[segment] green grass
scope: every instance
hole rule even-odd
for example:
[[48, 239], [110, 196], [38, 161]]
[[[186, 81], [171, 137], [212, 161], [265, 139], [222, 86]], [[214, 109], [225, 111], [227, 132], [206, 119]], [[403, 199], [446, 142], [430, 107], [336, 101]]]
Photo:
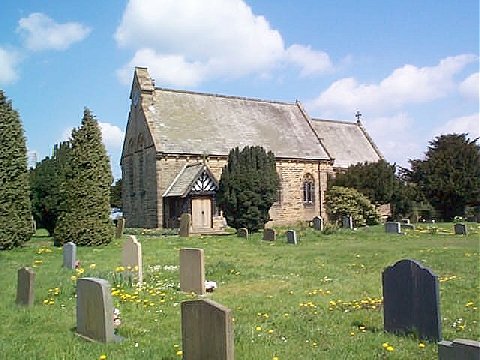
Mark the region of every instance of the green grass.
[[[62, 269], [62, 250], [53, 247], [51, 239], [37, 234], [25, 247], [0, 253], [1, 272], [0, 287], [3, 300], [0, 304], [0, 359], [97, 359], [104, 353], [108, 359], [180, 359], [176, 352], [181, 349], [180, 302], [193, 296], [177, 292], [179, 249], [183, 247], [199, 247], [205, 250], [207, 279], [217, 281], [219, 288], [208, 297], [232, 309], [235, 322], [235, 359], [301, 359], [437, 359], [437, 344], [425, 342], [425, 348], [419, 348], [420, 340], [407, 336], [397, 336], [383, 332], [383, 319], [381, 307], [366, 309], [355, 307], [354, 303], [373, 301], [382, 297], [381, 274], [383, 269], [403, 258], [417, 259], [440, 277], [442, 330], [444, 339], [460, 338], [480, 339], [479, 316], [480, 295], [479, 282], [479, 225], [470, 223], [468, 236], [451, 235], [453, 224], [437, 224], [437, 231], [425, 225], [423, 230], [401, 235], [385, 234], [381, 226], [324, 235], [309, 229], [297, 229], [300, 242], [297, 246], [287, 244], [281, 228], [275, 243], [262, 241], [259, 233], [246, 240], [234, 236], [180, 238], [176, 236], [137, 236], [143, 247], [144, 276], [148, 286], [136, 294], [134, 288], [124, 287], [115, 292], [114, 303], [121, 311], [122, 324], [118, 332], [126, 339], [120, 344], [101, 344], [87, 342], [74, 335], [75, 320], [75, 270]], [[116, 240], [107, 246], [77, 248], [77, 255], [85, 272], [81, 275], [107, 278], [112, 284], [120, 277], [115, 271], [121, 259], [121, 241]], [[35, 307], [25, 309], [15, 305], [17, 270], [23, 266], [33, 266], [36, 273]], [[383, 348], [382, 343], [388, 343], [394, 350], [389, 352]]]

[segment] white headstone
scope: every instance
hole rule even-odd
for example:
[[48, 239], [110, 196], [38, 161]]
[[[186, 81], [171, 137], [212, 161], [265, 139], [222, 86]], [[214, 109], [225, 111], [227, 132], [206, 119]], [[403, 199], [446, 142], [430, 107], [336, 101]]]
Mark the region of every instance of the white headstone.
[[63, 267], [65, 267], [69, 269], [75, 269], [76, 265], [76, 246], [77, 245], [72, 242], [68, 242], [63, 245]]

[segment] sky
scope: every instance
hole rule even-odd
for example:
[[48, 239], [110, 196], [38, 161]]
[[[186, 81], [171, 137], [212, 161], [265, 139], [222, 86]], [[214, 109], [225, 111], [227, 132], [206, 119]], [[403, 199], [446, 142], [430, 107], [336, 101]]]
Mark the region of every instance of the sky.
[[408, 167], [408, 159], [422, 159], [430, 141], [441, 134], [468, 133], [471, 140], [479, 136], [479, 0], [384, 0], [304, 0], [300, 1], [280, 0], [195, 0], [61, 1], [3, 0], [0, 15], [0, 86], [20, 114], [29, 150], [38, 154], [38, 160], [51, 155], [54, 144], [69, 138], [72, 129], [80, 126], [84, 107], [88, 107], [96, 117], [102, 129], [103, 140], [111, 159], [114, 178], [121, 178], [120, 157], [130, 104], [129, 94], [135, 65], [147, 67], [157, 86], [161, 87], [290, 102], [300, 101], [312, 118], [352, 121], [357, 110], [362, 113], [362, 122], [387, 161]]

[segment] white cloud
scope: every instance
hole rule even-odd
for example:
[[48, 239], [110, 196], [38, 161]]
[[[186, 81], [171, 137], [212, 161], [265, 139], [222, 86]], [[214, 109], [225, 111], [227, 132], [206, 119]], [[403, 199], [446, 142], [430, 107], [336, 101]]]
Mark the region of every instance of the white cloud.
[[468, 133], [470, 138], [472, 139], [480, 137], [480, 122], [479, 113], [473, 114], [456, 118], [450, 120], [441, 126], [436, 128], [432, 133], [432, 136], [436, 136], [444, 134], [450, 134], [454, 133], [459, 134], [464, 133]]
[[477, 56], [466, 54], [443, 59], [435, 66], [421, 68], [411, 65], [406, 65], [393, 71], [388, 77], [376, 84], [360, 84], [353, 78], [346, 78], [336, 81], [309, 105], [313, 108], [323, 111], [336, 110], [347, 110], [352, 111], [359, 108], [365, 111], [382, 112], [386, 110], [398, 109], [407, 104], [428, 102], [447, 96], [456, 86], [454, 76], [460, 72], [465, 66], [475, 60]]
[[12, 83], [16, 81], [18, 77], [16, 66], [19, 61], [19, 57], [15, 51], [9, 51], [0, 47], [0, 84], [5, 84]]
[[45, 14], [39, 13], [31, 13], [28, 17], [19, 19], [19, 25], [16, 30], [24, 37], [26, 47], [31, 50], [36, 51], [51, 49], [58, 50], [64, 50], [74, 43], [82, 40], [88, 36], [91, 31], [91, 29], [79, 23], [71, 22], [61, 24], [57, 23]]
[[287, 50], [281, 35], [277, 30], [273, 29], [264, 17], [253, 14], [252, 9], [242, 0], [213, 0], [206, 2], [195, 0], [130, 0], [124, 12], [122, 20], [114, 35], [119, 46], [136, 50], [133, 59], [119, 71], [121, 80], [128, 83], [131, 79], [132, 67], [137, 66], [147, 66], [152, 76], [160, 83], [166, 83], [183, 86], [188, 85], [195, 85], [205, 80], [224, 77], [234, 78], [249, 74], [258, 74], [263, 75], [284, 64], [293, 64], [299, 66], [303, 75], [316, 74], [330, 68], [331, 64], [328, 55], [305, 46], [293, 45]]
[[479, 72], [475, 72], [477, 73], [472, 74], [465, 79], [461, 84], [460, 82], [459, 89], [460, 91], [465, 97], [474, 99], [479, 100]]
[[119, 151], [122, 147], [123, 142], [125, 133], [117, 126], [110, 123], [98, 122], [101, 129], [102, 135], [102, 139], [105, 146], [110, 153], [114, 153]]

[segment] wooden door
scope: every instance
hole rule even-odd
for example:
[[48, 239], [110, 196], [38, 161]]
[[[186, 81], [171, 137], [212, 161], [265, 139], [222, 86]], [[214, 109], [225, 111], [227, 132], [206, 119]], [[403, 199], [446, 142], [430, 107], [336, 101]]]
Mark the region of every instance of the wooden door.
[[211, 198], [207, 197], [199, 197], [197, 198], [192, 198], [192, 225], [193, 229], [197, 228], [212, 228], [212, 213], [211, 209], [212, 207], [212, 203]]

